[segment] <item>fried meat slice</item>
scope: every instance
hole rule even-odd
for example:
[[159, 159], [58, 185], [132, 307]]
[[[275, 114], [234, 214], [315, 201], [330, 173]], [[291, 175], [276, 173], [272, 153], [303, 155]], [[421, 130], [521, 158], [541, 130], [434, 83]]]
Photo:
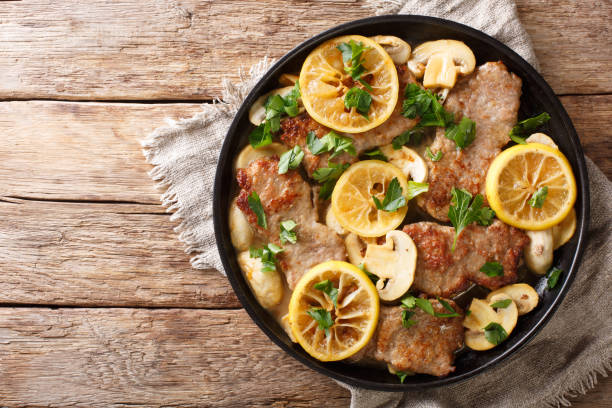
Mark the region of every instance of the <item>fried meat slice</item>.
[[428, 160], [429, 174], [429, 191], [417, 197], [417, 203], [434, 218], [448, 222], [448, 211], [452, 187], [467, 189], [472, 195], [480, 193], [484, 195], [486, 173], [492, 160], [501, 152], [501, 148], [509, 142], [509, 132], [516, 123], [521, 93], [521, 79], [508, 71], [503, 62], [488, 62], [478, 67], [473, 74], [460, 80], [450, 92], [444, 105], [445, 109], [455, 114], [455, 121], [458, 122], [463, 116], [467, 116], [476, 123], [476, 136], [473, 142], [463, 150], [459, 150], [453, 140], [447, 139], [443, 128], [438, 128], [434, 141], [430, 148], [433, 153], [443, 152], [442, 159], [436, 162]]
[[[284, 174], [278, 174], [278, 157], [256, 159], [246, 168], [237, 171], [237, 180], [241, 189], [237, 201], [238, 206], [261, 239], [281, 246], [286, 250], [276, 256], [280, 267], [286, 276], [289, 287], [293, 289], [300, 278], [310, 267], [327, 260], [346, 260], [346, 252], [343, 240], [332, 230], [326, 226], [317, 222], [317, 214], [311, 198], [312, 190], [310, 186], [294, 169]], [[281, 221], [292, 220], [297, 223], [296, 231], [298, 239], [296, 244], [286, 243], [281, 245], [279, 237]], [[266, 215], [267, 230], [257, 224], [257, 217], [248, 205], [248, 197], [253, 190], [258, 194]]]
[[[412, 288], [431, 295], [448, 297], [469, 287], [471, 282], [481, 285], [493, 290], [517, 281], [517, 270], [522, 258], [523, 248], [529, 241], [528, 235], [495, 219], [491, 226], [485, 227], [473, 224], [465, 228], [458, 237], [455, 250], [451, 251], [455, 231], [453, 227], [445, 226], [430, 222], [422, 222], [406, 225], [403, 229], [413, 240], [417, 248], [417, 264], [414, 281]], [[490, 277], [479, 270], [485, 262], [500, 262], [503, 267], [503, 276]]]
[[[464, 334], [462, 310], [452, 301], [448, 299], [448, 303], [462, 316], [449, 318], [431, 316], [417, 307], [411, 310], [414, 314], [410, 318], [415, 324], [406, 328], [402, 324], [402, 314], [403, 308], [399, 306], [381, 306], [380, 310], [378, 326], [373, 338], [367, 346], [365, 357], [368, 361], [375, 360], [386, 363], [397, 371], [420, 373], [438, 376], [445, 376], [454, 371], [454, 352], [463, 345]], [[433, 299], [429, 301], [437, 313], [449, 313], [438, 301]]]
[[[304, 158], [302, 162], [309, 176], [318, 168], [328, 166], [329, 152], [314, 156], [308, 148], [306, 143], [308, 132], [314, 132], [315, 136], [320, 138], [326, 135], [330, 129], [320, 124], [310, 117], [306, 112], [301, 115], [287, 118], [282, 121], [280, 138], [283, 143], [290, 147], [299, 145], [304, 152]], [[385, 122], [375, 128], [363, 133], [345, 135], [352, 138], [357, 155], [378, 146], [389, 144], [397, 136], [403, 132], [411, 129], [417, 124], [418, 120], [405, 118], [401, 114], [403, 98], [400, 97], [392, 114]], [[397, 66], [401, 94], [407, 84], [415, 81], [414, 77], [405, 66]], [[358, 159], [346, 153], [344, 153], [331, 160], [336, 163], [353, 163]]]

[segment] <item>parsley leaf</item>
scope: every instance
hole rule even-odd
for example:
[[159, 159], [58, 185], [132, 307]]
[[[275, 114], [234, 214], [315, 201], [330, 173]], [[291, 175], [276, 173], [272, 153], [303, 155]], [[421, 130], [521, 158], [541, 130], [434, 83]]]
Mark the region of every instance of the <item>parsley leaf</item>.
[[358, 268], [362, 270], [375, 285], [377, 285], [376, 284], [380, 278], [376, 275], [368, 271], [365, 267], [363, 263], [358, 264]]
[[403, 207], [407, 204], [406, 198], [402, 194], [402, 188], [400, 185], [398, 180], [394, 177], [389, 184], [388, 188], [382, 203], [380, 201], [376, 196], [372, 196], [377, 209], [382, 210], [388, 212], [394, 212]]
[[551, 117], [548, 113], [544, 112], [534, 117], [526, 119], [517, 123], [510, 132], [509, 136], [511, 140], [519, 144], [526, 144], [525, 138], [537, 128], [549, 121]]
[[300, 88], [299, 83], [299, 79], [295, 84], [292, 90], [284, 99], [284, 110], [287, 115], [291, 117], [296, 116], [299, 112], [298, 100], [301, 96]]
[[269, 126], [266, 129], [267, 122], [263, 122], [263, 123], [256, 127], [249, 135], [249, 142], [253, 148], [257, 148], [262, 147], [268, 145], [272, 143], [272, 135], [270, 131]]
[[374, 160], [388, 161], [388, 158], [384, 155], [380, 149], [381, 148], [377, 148], [361, 153], [361, 156], [367, 159]]
[[350, 75], [353, 80], [359, 81], [365, 69], [363, 66], [362, 54], [367, 49], [362, 42], [358, 43], [351, 39], [348, 43], [343, 42], [336, 47], [342, 54], [345, 72]]
[[408, 295], [401, 299], [401, 303], [403, 307], [410, 309], [410, 308], [414, 308], [416, 305], [416, 299], [415, 297], [411, 295]]
[[399, 150], [403, 146], [407, 144], [418, 144], [422, 139], [424, 135], [424, 129], [418, 126], [414, 128], [403, 132], [392, 140], [392, 146], [394, 150]]
[[253, 247], [249, 248], [249, 253], [251, 258], [260, 258], [262, 262], [262, 272], [275, 271], [276, 269], [276, 255], [284, 250], [283, 248], [271, 243], [270, 243], [261, 248], [255, 248]]
[[283, 245], [287, 242], [294, 244], [297, 242], [297, 235], [294, 229], [297, 225], [293, 220], [285, 220], [280, 223], [280, 241]]
[[467, 316], [471, 315], [472, 311], [471, 313], [471, 310], [468, 309], [465, 313], [465, 316]]
[[480, 271], [486, 274], [486, 275], [490, 277], [503, 276], [503, 266], [498, 262], [486, 262], [480, 269]]
[[409, 200], [413, 199], [415, 197], [420, 194], [428, 191], [429, 184], [425, 183], [417, 182], [411, 180], [409, 181], [408, 182], [408, 188], [406, 192], [407, 198]]
[[414, 315], [414, 311], [412, 311], [407, 309], [403, 309], [401, 313], [401, 320], [403, 327], [408, 328], [409, 328], [417, 324], [418, 323], [414, 320], [409, 319]]
[[257, 224], [267, 230], [267, 222], [265, 212], [261, 203], [260, 199], [258, 195], [254, 190], [248, 197], [247, 201], [250, 208], [255, 214], [257, 218]]
[[368, 114], [372, 102], [372, 98], [370, 94], [366, 91], [360, 88], [356, 87], [352, 87], [345, 95], [344, 100], [344, 104], [347, 109], [355, 108], [362, 116], [369, 120]]
[[448, 216], [455, 229], [455, 235], [451, 250], [454, 251], [458, 236], [464, 228], [473, 222], [477, 222], [481, 225], [490, 225], [495, 214], [489, 207], [483, 207], [483, 197], [478, 193], [472, 202], [472, 195], [467, 191], [463, 189], [452, 188], [451, 193], [451, 204], [449, 208]]
[[405, 98], [402, 105], [402, 115], [413, 120], [417, 116], [421, 118], [419, 124], [420, 127], [432, 127], [430, 126], [446, 127], [453, 122], [454, 115], [443, 108], [438, 99], [430, 90], [420, 88], [416, 83], [411, 83], [406, 86], [404, 93]]
[[532, 197], [528, 200], [528, 204], [532, 207], [537, 208], [542, 208], [542, 207], [547, 196], [548, 191], [548, 187], [547, 186], [543, 186], [533, 193]]
[[490, 305], [493, 308], [499, 309], [500, 308], [507, 308], [512, 302], [512, 300], [510, 299], [502, 299], [504, 300], [497, 301]]
[[436, 297], [437, 301], [447, 310], [451, 313], [440, 313], [436, 312], [435, 315], [436, 317], [443, 318], [460, 317], [461, 315], [457, 312], [454, 309], [449, 303], [437, 296]]
[[306, 140], [308, 148], [313, 155], [317, 155], [328, 152], [333, 152], [329, 159], [331, 159], [337, 156], [343, 152], [346, 152], [352, 156], [356, 156], [356, 151], [351, 138], [338, 135], [335, 131], [331, 131], [319, 139], [313, 131], [307, 133], [307, 140]]
[[443, 151], [439, 151], [434, 155], [430, 149], [430, 147], [426, 147], [426, 151], [425, 152], [427, 156], [431, 161], [436, 162], [442, 159], [443, 155]]
[[337, 300], [339, 292], [337, 288], [334, 287], [332, 282], [329, 280], [325, 280], [319, 282], [314, 285], [314, 288], [323, 292], [329, 296], [335, 306], [337, 307]]
[[290, 169], [296, 169], [300, 164], [304, 156], [304, 153], [298, 144], [291, 149], [282, 154], [279, 161], [278, 168], [278, 174], [285, 174]]
[[508, 336], [507, 332], [505, 330], [501, 325], [497, 323], [491, 322], [484, 329], [484, 334], [486, 339], [492, 344], [497, 345], [504, 341]]
[[445, 133], [445, 137], [451, 140], [455, 141], [456, 145], [461, 149], [465, 148], [472, 143], [475, 138], [476, 126], [475, 122], [468, 118], [469, 117], [464, 116], [458, 124], [451, 123], [446, 129]]
[[407, 376], [411, 375], [410, 374], [406, 372], [400, 371], [396, 371], [395, 373], [396, 375], [399, 379], [402, 384], [403, 384]]
[[408, 295], [401, 300], [402, 307], [409, 309], [415, 308], [415, 306], [420, 308], [425, 312], [435, 317], [435, 313], [432, 305], [427, 299], [415, 297], [411, 295]]
[[328, 162], [328, 167], [323, 167], [315, 170], [313, 174], [313, 178], [320, 183], [323, 183], [319, 192], [319, 198], [324, 200], [328, 199], [331, 195], [336, 184], [337, 180], [345, 170], [349, 167], [349, 163], [336, 163]]
[[313, 155], [318, 155], [329, 151], [326, 135], [319, 139], [316, 135], [315, 132], [311, 131], [306, 134], [308, 135], [306, 141], [308, 148]]
[[552, 267], [547, 273], [546, 275], [547, 279], [547, 287], [550, 289], [554, 289], [556, 286], [560, 277], [563, 272], [563, 270], [559, 268], [555, 267]]
[[321, 308], [312, 308], [306, 313], [315, 320], [318, 324], [319, 329], [324, 330], [326, 335], [329, 336], [329, 328], [333, 326], [334, 322], [331, 316], [330, 312], [325, 309]]

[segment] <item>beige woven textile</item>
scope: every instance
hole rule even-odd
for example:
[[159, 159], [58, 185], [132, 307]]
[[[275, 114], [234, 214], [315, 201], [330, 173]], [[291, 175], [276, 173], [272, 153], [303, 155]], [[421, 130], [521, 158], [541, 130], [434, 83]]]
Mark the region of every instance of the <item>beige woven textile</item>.
[[[605, 376], [612, 368], [612, 195], [612, 184], [595, 165], [587, 159], [590, 182], [592, 218], [588, 245], [575, 281], [558, 311], [540, 334], [511, 358], [483, 374], [460, 384], [410, 393], [394, 393], [374, 392], [350, 387], [352, 408], [398, 407], [533, 407], [569, 405], [568, 397], [584, 393], [596, 384], [598, 374]], [[179, 223], [176, 230], [188, 253], [194, 253], [191, 263], [194, 268], [203, 269], [213, 268], [224, 274], [216, 246], [212, 222], [212, 189], [219, 151], [234, 114], [248, 92], [271, 64], [266, 58], [242, 75], [239, 85], [224, 81], [224, 92], [219, 103], [203, 105], [202, 112], [189, 119], [167, 120], [168, 126], [157, 129], [142, 142], [144, 155], [153, 168], [149, 174], [163, 192], [162, 203]], [[430, 15], [454, 20], [484, 31], [511, 47], [537, 68], [537, 62], [528, 37], [519, 20], [513, 0], [419, 0], [367, 0], [365, 7], [370, 7], [375, 14], [394, 13]]]

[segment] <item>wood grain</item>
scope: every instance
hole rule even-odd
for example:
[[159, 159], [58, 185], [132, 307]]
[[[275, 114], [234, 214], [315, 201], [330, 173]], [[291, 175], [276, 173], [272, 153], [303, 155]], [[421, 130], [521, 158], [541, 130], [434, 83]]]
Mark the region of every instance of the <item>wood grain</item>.
[[[0, 20], [0, 98], [26, 98], [133, 100], [142, 99], [190, 99], [207, 100], [221, 96], [221, 78], [228, 77], [237, 80], [239, 68], [249, 67], [265, 55], [277, 58], [313, 35], [340, 23], [373, 15], [373, 11], [358, 0], [331, 1], [271, 0], [264, 2], [258, 0], [208, 1], [191, 0], [153, 1], [124, 0], [112, 2], [97, 0], [82, 2], [40, 0], [4, 3]], [[541, 63], [542, 73], [557, 93], [567, 94], [612, 92], [612, 88], [606, 68], [612, 64], [612, 36], [608, 25], [612, 15], [612, 3], [605, 1], [590, 2], [588, 6], [574, 0], [518, 0], [518, 5], [521, 18], [530, 34]]]
[[184, 310], [84, 309], [0, 308], [0, 406], [79, 406], [100, 407], [135, 405], [139, 406], [292, 407], [335, 407], [348, 405], [348, 392], [337, 385], [330, 379], [315, 373], [288, 356], [262, 333], [242, 310]]
[[0, 303], [17, 304], [120, 306], [227, 308], [241, 306], [226, 279], [215, 270], [204, 271], [192, 269], [173, 229], [174, 224], [160, 206], [27, 201], [9, 199], [0, 203]]

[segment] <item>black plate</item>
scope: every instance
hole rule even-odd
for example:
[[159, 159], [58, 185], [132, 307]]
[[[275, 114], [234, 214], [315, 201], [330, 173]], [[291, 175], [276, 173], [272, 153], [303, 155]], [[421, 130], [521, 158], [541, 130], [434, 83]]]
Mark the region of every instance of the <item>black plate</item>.
[[[587, 173], [582, 148], [572, 123], [562, 105], [544, 79], [519, 55], [495, 39], [470, 27], [446, 20], [422, 16], [395, 15], [368, 18], [347, 23], [331, 29], [306, 41], [281, 58], [264, 76], [248, 95], [232, 123], [220, 154], [214, 188], [213, 213], [216, 238], [223, 265], [233, 288], [244, 307], [258, 326], [282, 349], [310, 368], [348, 384], [377, 390], [398, 391], [447, 384], [470, 378], [515, 352], [536, 334], [548, 321], [567, 292], [578, 270], [578, 262], [585, 244], [589, 217], [589, 197]], [[408, 377], [403, 385], [395, 377], [382, 369], [365, 368], [340, 362], [323, 363], [311, 357], [291, 341], [274, 319], [260, 306], [251, 292], [239, 269], [231, 242], [228, 224], [228, 211], [235, 186], [232, 167], [233, 159], [248, 142], [248, 135], [252, 128], [248, 118], [249, 108], [258, 96], [276, 87], [279, 75], [286, 72], [298, 72], [308, 53], [321, 43], [331, 38], [346, 34], [375, 35], [395, 35], [409, 42], [413, 47], [424, 41], [447, 38], [464, 41], [476, 55], [478, 65], [488, 61], [502, 60], [510, 71], [520, 76], [523, 82], [519, 119], [528, 117], [547, 111], [552, 118], [544, 132], [552, 136], [570, 162], [576, 176], [578, 195], [575, 207], [577, 214], [577, 232], [570, 241], [555, 253], [555, 265], [565, 270], [555, 290], [545, 290], [545, 279], [538, 280], [534, 286], [540, 295], [540, 304], [535, 310], [521, 318], [508, 340], [492, 350], [481, 352], [468, 351], [459, 355], [455, 361], [456, 371], [445, 378], [422, 375]]]

